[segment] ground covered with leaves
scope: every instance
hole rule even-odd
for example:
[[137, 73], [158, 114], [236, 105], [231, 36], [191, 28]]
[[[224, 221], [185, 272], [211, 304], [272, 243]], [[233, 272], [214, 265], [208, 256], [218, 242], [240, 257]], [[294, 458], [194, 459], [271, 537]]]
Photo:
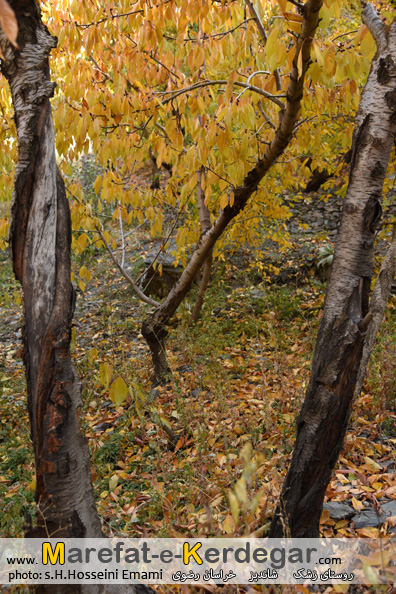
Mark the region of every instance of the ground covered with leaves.
[[[310, 364], [324, 298], [325, 285], [315, 272], [314, 260], [303, 281], [274, 284], [274, 269], [258, 271], [252, 259], [243, 270], [229, 263], [217, 264], [199, 323], [191, 329], [189, 321], [193, 295], [179, 312], [171, 328], [167, 351], [173, 372], [169, 385], [152, 390], [149, 352], [139, 330], [147, 306], [137, 302], [131, 290], [119, 276], [104, 252], [95, 252], [86, 263], [93, 276], [78, 295], [72, 353], [83, 384], [82, 424], [91, 447], [94, 487], [101, 517], [108, 534], [131, 537], [266, 536], [290, 458], [295, 432], [295, 423], [309, 378]], [[340, 459], [326, 493], [326, 502], [347, 502], [356, 514], [370, 507], [380, 512], [382, 504], [396, 499], [396, 378], [395, 343], [396, 299], [392, 297], [361, 397], [357, 400]], [[0, 492], [3, 503], [0, 525], [2, 537], [19, 537], [34, 514], [34, 465], [29, 433], [21, 343], [22, 305], [19, 289], [13, 280], [8, 259], [2, 254], [2, 277], [0, 337], [0, 402], [2, 417], [0, 432]], [[396, 518], [392, 516], [378, 526], [357, 527], [348, 517], [336, 521], [326, 509], [321, 518], [321, 535], [331, 537], [375, 537], [392, 532]], [[122, 377], [128, 393], [121, 406], [114, 403], [114, 381]], [[303, 264], [285, 253], [279, 257], [296, 269]], [[305, 242], [314, 255], [319, 248], [316, 239]], [[325, 591], [347, 591], [342, 585]], [[81, 269], [80, 261], [75, 265], [76, 275]]]

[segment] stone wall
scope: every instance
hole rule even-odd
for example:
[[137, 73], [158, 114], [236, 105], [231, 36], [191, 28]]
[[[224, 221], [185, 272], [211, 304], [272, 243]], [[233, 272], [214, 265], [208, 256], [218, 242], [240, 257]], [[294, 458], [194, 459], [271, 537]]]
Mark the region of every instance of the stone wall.
[[[317, 233], [324, 231], [332, 241], [335, 239], [340, 222], [343, 198], [333, 195], [327, 198], [328, 194], [320, 193], [311, 193], [297, 200], [284, 199], [284, 203], [289, 207], [292, 215], [287, 222], [290, 233]], [[384, 204], [383, 221], [389, 220], [391, 216], [396, 220], [396, 204]]]

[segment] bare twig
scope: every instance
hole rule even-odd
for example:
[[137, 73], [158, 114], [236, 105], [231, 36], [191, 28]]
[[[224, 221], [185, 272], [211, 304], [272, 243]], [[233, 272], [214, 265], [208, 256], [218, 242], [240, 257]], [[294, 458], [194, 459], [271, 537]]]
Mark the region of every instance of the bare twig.
[[[252, 1], [253, 0], [246, 0], [246, 3], [259, 31], [265, 46], [267, 42], [267, 35], [264, 26], [256, 9]], [[280, 91], [282, 90], [282, 85], [281, 80], [280, 73], [277, 67], [274, 72], [277, 90]]]
[[109, 20], [114, 20], [114, 19], [132, 15], [137, 14], [144, 14], [144, 10], [140, 8], [140, 10], [128, 12], [129, 13], [116, 14], [108, 16], [103, 18], [98, 21], [86, 24], [75, 23], [76, 27], [81, 28], [85, 30], [93, 26], [99, 25], [100, 24]]
[[268, 116], [263, 107], [261, 101], [259, 101], [258, 104], [259, 109], [261, 113], [266, 121], [270, 126], [272, 129], [276, 129], [276, 126], [269, 116]]
[[122, 258], [121, 263], [121, 267], [124, 268], [125, 260], [125, 239], [123, 231], [123, 226], [121, 208], [121, 202], [118, 202], [119, 210], [119, 220], [120, 226], [121, 242]]
[[256, 10], [252, 1], [250, 0], [246, 0], [246, 5], [247, 5], [252, 16], [255, 22], [263, 40], [264, 44], [265, 45], [267, 41], [267, 35], [263, 24]]
[[[225, 80], [207, 80], [198, 82], [184, 88], [171, 91], [163, 91], [157, 94], [161, 95], [166, 95], [171, 94], [172, 96], [167, 98], [163, 102], [164, 105], [179, 96], [190, 91], [208, 86], [221, 85], [227, 85], [229, 81]], [[274, 103], [283, 110], [285, 106], [281, 98], [285, 98], [285, 96], [275, 96], [262, 89], [241, 81], [234, 81], [232, 84], [257, 93]]]
[[113, 252], [106, 240], [104, 236], [103, 229], [97, 227], [96, 230], [104, 244], [113, 262], [117, 267], [121, 273], [131, 286], [139, 298], [146, 303], [155, 307], [158, 307], [160, 304], [146, 295], [139, 287], [125, 269], [123, 268], [115, 257]]

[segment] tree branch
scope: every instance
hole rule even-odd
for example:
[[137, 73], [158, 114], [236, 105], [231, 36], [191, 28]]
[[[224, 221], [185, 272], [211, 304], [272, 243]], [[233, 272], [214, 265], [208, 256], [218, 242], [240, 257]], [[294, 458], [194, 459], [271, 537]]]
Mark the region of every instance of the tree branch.
[[369, 30], [375, 41], [378, 49], [381, 53], [385, 49], [387, 44], [386, 33], [385, 25], [380, 18], [372, 4], [367, 4], [363, 11], [362, 16], [362, 20]]
[[155, 307], [158, 307], [160, 304], [146, 295], [139, 287], [125, 269], [120, 265], [118, 261], [115, 257], [113, 253], [104, 236], [102, 229], [97, 227], [96, 230], [104, 244], [113, 262], [117, 267], [121, 273], [131, 286], [136, 294], [140, 299], [146, 303]]
[[[209, 284], [212, 262], [212, 252], [211, 250], [204, 264], [204, 268], [198, 293], [191, 316], [190, 324], [194, 325], [198, 319], [203, 304], [205, 293]], [[197, 193], [199, 216], [202, 233], [210, 229], [211, 225], [210, 218], [210, 213], [208, 207], [205, 202], [205, 193], [203, 189], [202, 181], [205, 177], [205, 171], [202, 167], [197, 173]]]
[[252, 1], [250, 0], [246, 0], [246, 5], [247, 5], [252, 16], [255, 22], [263, 40], [264, 44], [265, 45], [267, 41], [267, 35], [263, 24], [256, 10]]
[[[181, 95], [190, 91], [208, 86], [220, 85], [224, 85], [228, 84], [228, 80], [207, 80], [205, 81], [197, 82], [187, 87], [180, 89], [172, 91], [164, 91], [158, 94], [162, 95], [169, 94], [173, 95], [163, 101], [163, 106], [177, 97]], [[232, 84], [246, 89], [257, 93], [268, 99], [274, 103], [283, 110], [285, 107], [284, 103], [280, 98], [269, 93], [259, 88], [244, 82], [240, 81], [234, 81]]]
[[396, 226], [394, 226], [392, 241], [385, 256], [374, 287], [370, 302], [370, 309], [367, 315], [371, 314], [371, 319], [368, 327], [356, 385], [354, 397], [357, 398], [361, 391], [366, 372], [367, 367], [379, 328], [382, 322], [392, 285], [396, 272]]
[[[267, 41], [267, 35], [264, 26], [256, 9], [252, 1], [253, 0], [246, 0], [246, 5], [248, 6], [249, 10], [252, 15], [253, 19], [255, 22], [263, 40], [264, 46], [266, 45]], [[274, 72], [277, 90], [280, 91], [282, 90], [282, 86], [279, 69], [277, 67]]]

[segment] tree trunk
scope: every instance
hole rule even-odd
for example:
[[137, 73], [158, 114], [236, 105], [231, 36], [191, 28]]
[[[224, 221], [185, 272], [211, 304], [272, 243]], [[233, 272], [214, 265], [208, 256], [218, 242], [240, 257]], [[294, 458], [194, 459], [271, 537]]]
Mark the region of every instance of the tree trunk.
[[365, 334], [373, 316], [369, 308], [369, 297], [373, 265], [373, 250], [375, 229], [380, 219], [383, 183], [396, 131], [396, 22], [387, 30], [371, 5], [367, 5], [363, 13], [363, 18], [377, 43], [377, 53], [374, 58], [368, 80], [362, 94], [353, 141], [349, 185], [343, 208], [341, 225], [337, 241], [333, 264], [313, 360], [311, 376], [304, 403], [298, 419], [296, 440], [290, 468], [286, 477], [281, 496], [270, 530], [270, 536], [315, 537], [319, 536], [319, 523], [325, 492], [340, 451], [348, 424], [362, 353]]
[[204, 265], [202, 277], [193, 310], [191, 316], [191, 326], [195, 325], [199, 318], [200, 314], [203, 304], [205, 296], [209, 283], [211, 274], [212, 260], [212, 253], [210, 253]]
[[[34, 0], [15, 0], [11, 4], [16, 14], [19, 29], [18, 40], [19, 50], [15, 50], [0, 30], [0, 45], [3, 56], [1, 71], [8, 80], [12, 94], [18, 138], [19, 154], [15, 177], [10, 228], [10, 243], [15, 274], [23, 287], [25, 320], [23, 338], [31, 432], [35, 455], [37, 484], [36, 489], [37, 525], [27, 533], [26, 537], [102, 537], [102, 529], [96, 510], [90, 471], [90, 459], [87, 441], [80, 433], [78, 411], [81, 404], [81, 386], [70, 356], [71, 327], [74, 305], [74, 294], [70, 279], [71, 219], [63, 182], [56, 165], [55, 142], [49, 98], [53, 95], [55, 84], [50, 81], [48, 59], [51, 50], [57, 44], [41, 21], [40, 10]], [[37, 591], [64, 594], [68, 592], [124, 592], [151, 591], [147, 587], [87, 585], [51, 585], [38, 586]]]
[[355, 399], [359, 396], [362, 388], [370, 356], [374, 346], [377, 334], [382, 322], [396, 272], [396, 227], [394, 227], [392, 241], [385, 256], [373, 290], [372, 296], [370, 300], [370, 308], [373, 318], [369, 325], [365, 339], [355, 392]]
[[287, 97], [278, 128], [273, 139], [267, 148], [264, 155], [247, 175], [242, 185], [234, 189], [234, 202], [225, 207], [211, 227], [201, 235], [190, 260], [177, 283], [173, 287], [164, 301], [147, 317], [142, 326], [142, 333], [146, 340], [151, 351], [155, 373], [154, 384], [165, 383], [169, 371], [165, 348], [167, 332], [166, 328], [171, 318], [190, 289], [195, 278], [211, 252], [216, 242], [230, 223], [243, 209], [263, 178], [291, 141], [299, 115], [304, 88], [305, 76], [310, 64], [311, 47], [319, 20], [319, 13], [324, 0], [307, 0], [304, 7], [301, 31], [296, 41], [296, 49], [287, 93]]
[[[210, 280], [212, 261], [212, 252], [210, 252], [205, 262], [201, 281], [196, 299], [191, 316], [190, 324], [193, 325], [197, 322], [204, 300], [205, 294]], [[205, 171], [202, 167], [197, 173], [197, 196], [199, 215], [201, 228], [201, 232], [204, 232], [210, 229], [211, 225], [210, 220], [210, 213], [205, 201], [205, 193], [203, 187], [202, 180], [205, 176]]]

